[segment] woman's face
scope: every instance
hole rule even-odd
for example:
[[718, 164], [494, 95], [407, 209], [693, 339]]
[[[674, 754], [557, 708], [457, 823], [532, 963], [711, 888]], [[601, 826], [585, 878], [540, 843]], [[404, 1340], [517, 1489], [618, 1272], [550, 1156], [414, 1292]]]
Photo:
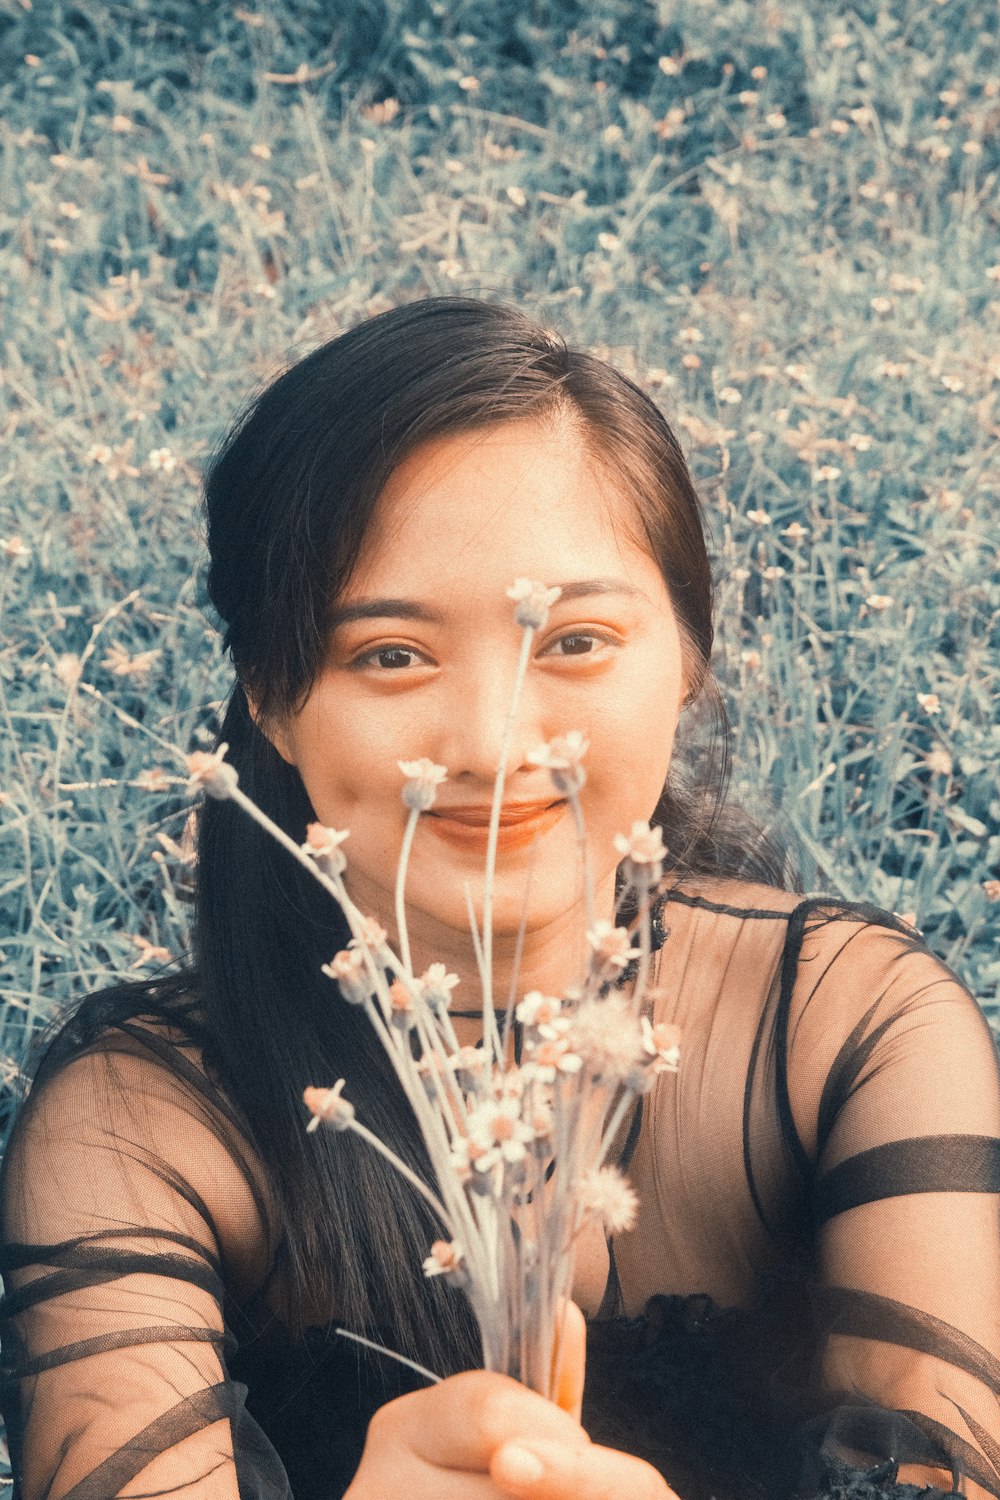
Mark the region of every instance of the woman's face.
[[418, 824], [406, 884], [408, 922], [416, 950], [445, 957], [468, 928], [465, 884], [481, 913], [487, 819], [522, 639], [506, 590], [517, 576], [563, 587], [546, 625], [534, 638], [511, 743], [495, 879], [494, 924], [499, 954], [521, 920], [529, 871], [528, 935], [579, 920], [582, 885], [573, 817], [544, 770], [530, 763], [528, 752], [555, 736], [579, 729], [589, 741], [582, 801], [600, 915], [612, 915], [616, 863], [614, 836], [650, 815], [662, 791], [684, 690], [685, 672], [676, 618], [657, 562], [631, 538], [639, 529], [631, 501], [589, 459], [571, 420], [506, 422], [470, 433], [428, 440], [395, 469], [378, 502], [359, 564], [340, 598], [325, 663], [302, 708], [271, 732], [281, 755], [298, 768], [319, 821], [349, 832], [347, 885], [355, 901], [393, 931], [393, 891], [406, 816], [398, 761], [426, 757], [448, 769], [433, 810]]

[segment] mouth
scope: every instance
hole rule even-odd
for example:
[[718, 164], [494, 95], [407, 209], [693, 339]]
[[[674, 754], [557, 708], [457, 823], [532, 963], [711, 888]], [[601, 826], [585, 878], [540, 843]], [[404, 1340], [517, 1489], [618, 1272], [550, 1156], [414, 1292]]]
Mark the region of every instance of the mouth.
[[[566, 807], [565, 800], [547, 800], [543, 802], [505, 804], [501, 809], [497, 841], [498, 853], [527, 846], [555, 825], [564, 814]], [[427, 825], [435, 835], [454, 846], [485, 854], [488, 844], [490, 807], [455, 807], [435, 809], [425, 815]]]

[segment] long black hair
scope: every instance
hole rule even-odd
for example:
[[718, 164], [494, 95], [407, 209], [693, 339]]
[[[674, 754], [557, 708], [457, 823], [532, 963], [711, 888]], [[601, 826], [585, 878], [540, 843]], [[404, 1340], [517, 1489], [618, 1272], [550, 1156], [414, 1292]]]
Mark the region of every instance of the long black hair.
[[[219, 735], [246, 793], [299, 843], [313, 814], [301, 777], [274, 749], [266, 730], [302, 703], [318, 673], [328, 638], [330, 611], [358, 559], [378, 496], [396, 465], [422, 441], [509, 420], [568, 415], [592, 459], [632, 498], [646, 541], [661, 568], [679, 625], [694, 715], [702, 716], [696, 757], [684, 756], [683, 735], [653, 819], [663, 827], [675, 874], [726, 875], [784, 884], [784, 859], [760, 830], [724, 807], [728, 762], [726, 712], [709, 667], [713, 641], [712, 582], [699, 503], [679, 443], [656, 405], [628, 378], [507, 306], [459, 298], [418, 301], [368, 320], [294, 364], [251, 401], [213, 458], [205, 484], [210, 564], [208, 587], [237, 675]], [[267, 1172], [278, 1221], [271, 1229], [286, 1287], [285, 1321], [297, 1333], [317, 1305], [445, 1373], [479, 1361], [478, 1342], [465, 1299], [419, 1271], [438, 1228], [423, 1202], [383, 1159], [350, 1134], [306, 1133], [302, 1088], [345, 1078], [359, 1117], [424, 1177], [430, 1170], [412, 1114], [361, 1010], [345, 1003], [319, 968], [349, 937], [342, 914], [282, 848], [230, 802], [207, 800], [199, 819], [194, 971], [162, 984], [162, 999], [194, 993], [211, 1043], [212, 1062]]]

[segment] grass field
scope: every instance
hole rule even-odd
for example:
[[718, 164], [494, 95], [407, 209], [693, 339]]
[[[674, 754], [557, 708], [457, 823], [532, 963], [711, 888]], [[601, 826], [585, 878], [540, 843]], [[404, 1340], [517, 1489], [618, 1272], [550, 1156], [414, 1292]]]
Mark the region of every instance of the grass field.
[[733, 716], [737, 796], [760, 809], [797, 849], [807, 885], [911, 913], [930, 941], [996, 1014], [1000, 901], [1000, 569], [1000, 55], [996, 15], [976, 0], [839, 3], [692, 0], [332, 4], [0, 0], [0, 534], [0, 861], [0, 1051], [9, 1107], [30, 1035], [68, 999], [120, 973], [148, 973], [185, 949], [189, 866], [175, 755], [210, 741], [229, 675], [204, 604], [198, 482], [202, 463], [247, 392], [286, 361], [371, 312], [426, 293], [460, 291], [514, 299], [646, 383], [679, 429], [706, 502], [719, 583], [720, 673]]

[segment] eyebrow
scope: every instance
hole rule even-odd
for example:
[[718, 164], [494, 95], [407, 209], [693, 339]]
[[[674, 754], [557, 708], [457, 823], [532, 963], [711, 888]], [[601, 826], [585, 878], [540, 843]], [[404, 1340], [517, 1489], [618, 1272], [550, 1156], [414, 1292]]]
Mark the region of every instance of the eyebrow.
[[[440, 612], [418, 601], [393, 597], [385, 597], [358, 601], [333, 608], [329, 620], [330, 629], [359, 620], [380, 619], [397, 619], [414, 620], [427, 623], [440, 623], [442, 617]], [[597, 578], [560, 584], [561, 593], [557, 604], [597, 596], [619, 595], [625, 597], [644, 597], [642, 590], [624, 579]]]

